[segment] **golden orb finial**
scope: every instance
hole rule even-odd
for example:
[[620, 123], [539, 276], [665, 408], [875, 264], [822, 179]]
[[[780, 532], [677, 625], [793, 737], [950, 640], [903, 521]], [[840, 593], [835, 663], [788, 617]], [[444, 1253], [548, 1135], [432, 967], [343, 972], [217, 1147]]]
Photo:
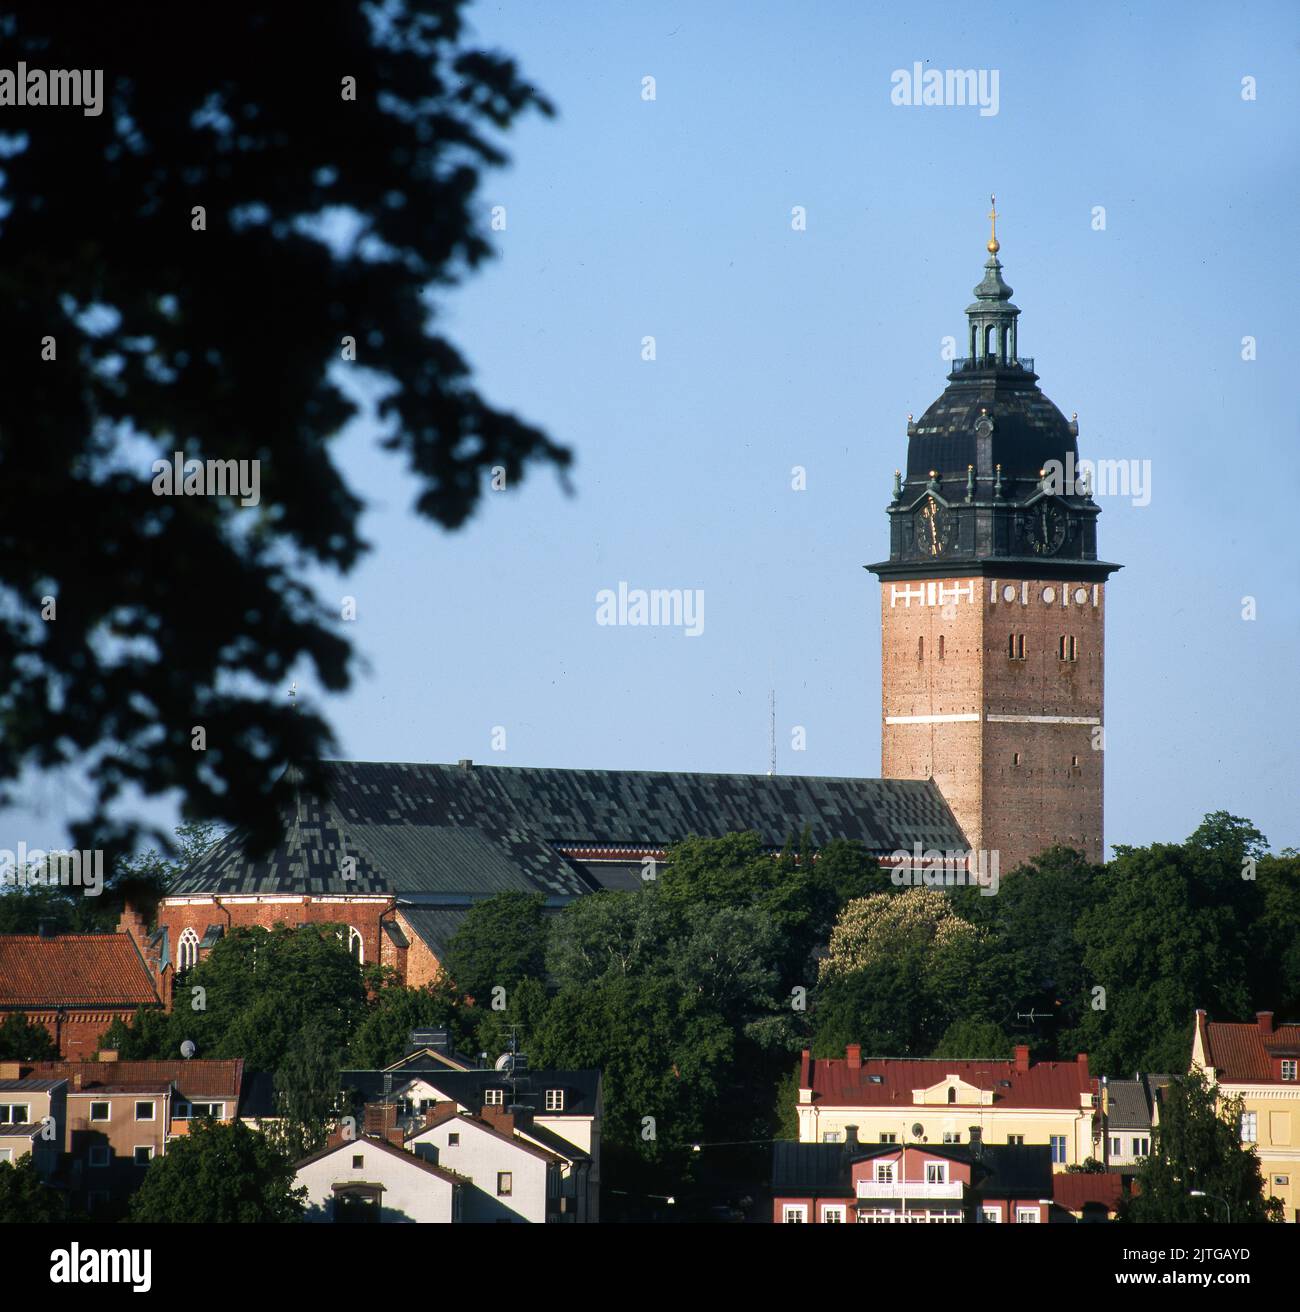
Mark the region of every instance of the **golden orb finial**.
[[1000, 248], [1000, 244], [997, 239], [996, 234], [996, 220], [998, 216], [996, 210], [996, 196], [991, 194], [991, 201], [992, 207], [988, 216], [991, 222], [991, 236], [987, 245], [987, 249], [991, 255], [996, 255]]

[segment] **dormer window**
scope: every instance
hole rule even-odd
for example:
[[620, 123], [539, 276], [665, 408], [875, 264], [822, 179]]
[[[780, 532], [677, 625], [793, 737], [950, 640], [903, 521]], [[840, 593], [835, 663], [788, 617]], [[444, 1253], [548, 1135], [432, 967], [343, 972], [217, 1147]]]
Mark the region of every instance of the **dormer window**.
[[504, 1106], [504, 1090], [499, 1088], [489, 1088], [485, 1090], [485, 1106]]
[[546, 1089], [544, 1097], [544, 1107], [547, 1112], [560, 1112], [564, 1111], [565, 1100], [564, 1089]]
[[1281, 1080], [1289, 1082], [1297, 1081], [1298, 1076], [1298, 1064], [1297, 1059], [1283, 1059], [1280, 1064], [1281, 1068]]

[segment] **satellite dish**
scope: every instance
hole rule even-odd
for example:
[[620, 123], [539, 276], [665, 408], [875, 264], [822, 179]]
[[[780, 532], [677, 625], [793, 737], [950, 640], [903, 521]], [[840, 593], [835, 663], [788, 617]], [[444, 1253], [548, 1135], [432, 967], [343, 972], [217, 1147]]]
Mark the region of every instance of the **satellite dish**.
[[923, 1124], [917, 1123], [912, 1126], [911, 1131], [914, 1137], [920, 1139], [923, 1135]]
[[187, 1060], [193, 1057], [197, 1047], [193, 1041], [186, 1039], [180, 1046], [180, 1052], [182, 1057]]
[[511, 1054], [505, 1053], [498, 1058], [495, 1064], [495, 1069], [499, 1071], [505, 1071], [511, 1068], [512, 1058]]

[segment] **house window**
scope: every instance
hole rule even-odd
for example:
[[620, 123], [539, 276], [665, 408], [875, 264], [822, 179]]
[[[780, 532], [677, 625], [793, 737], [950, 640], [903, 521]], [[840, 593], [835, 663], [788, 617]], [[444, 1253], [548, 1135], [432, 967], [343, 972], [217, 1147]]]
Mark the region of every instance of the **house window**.
[[509, 1171], [499, 1171], [497, 1174], [497, 1189], [496, 1191], [498, 1196], [510, 1196], [512, 1193], [513, 1181], [513, 1173]]
[[840, 1133], [837, 1131], [823, 1131], [822, 1138], [822, 1143], [832, 1143], [840, 1141]]
[[2, 1148], [0, 1151], [0, 1162], [12, 1162], [13, 1158], [13, 1148]]
[[154, 1147], [147, 1145], [142, 1146], [136, 1146], [133, 1151], [133, 1161], [136, 1166], [147, 1166], [154, 1156]]
[[357, 928], [349, 926], [348, 931], [348, 940], [347, 945], [349, 954], [360, 964], [364, 964], [364, 949], [363, 936]]
[[564, 1091], [560, 1089], [549, 1089], [545, 1091], [544, 1104], [546, 1111], [557, 1112], [564, 1110]]
[[144, 1121], [153, 1121], [155, 1118], [155, 1103], [152, 1101], [137, 1101], [135, 1104], [135, 1119], [137, 1122]]
[[875, 1168], [875, 1181], [879, 1184], [892, 1184], [894, 1180], [894, 1167], [892, 1163], [883, 1163], [877, 1162]]
[[459, 1132], [449, 1132], [448, 1137], [448, 1147], [452, 1147], [459, 1146], [460, 1140]]
[[803, 1224], [807, 1222], [807, 1207], [803, 1205], [784, 1205], [782, 1216], [783, 1224]]
[[948, 1166], [946, 1162], [926, 1162], [926, 1184], [948, 1184]]
[[1021, 755], [1018, 751], [1013, 753], [1013, 766], [1019, 766], [1021, 762]]
[[1074, 636], [1062, 635], [1059, 641], [1059, 659], [1063, 661], [1076, 661], [1077, 649], [1077, 640]]
[[1296, 1081], [1298, 1064], [1297, 1059], [1283, 1059], [1281, 1062], [1281, 1079], [1284, 1081]]
[[199, 1103], [179, 1102], [174, 1115], [176, 1119], [202, 1119], [210, 1117], [219, 1120], [224, 1118], [224, 1103]]
[[490, 1088], [485, 1090], [485, 1105], [490, 1106], [500, 1106], [504, 1105], [504, 1090], [499, 1088]]
[[111, 1116], [111, 1110], [110, 1103], [106, 1101], [92, 1101], [90, 1105], [89, 1119], [93, 1122], [102, 1122], [110, 1120]]
[[1122, 1141], [1120, 1136], [1110, 1136], [1110, 1153], [1112, 1157], [1117, 1157], [1122, 1156]]
[[1241, 1117], [1241, 1142], [1246, 1143], [1257, 1143], [1257, 1112], [1242, 1112]]
[[1067, 1140], [1065, 1135], [1050, 1135], [1051, 1159], [1054, 1164], [1064, 1164], [1067, 1160]]
[[30, 1123], [30, 1104], [0, 1104], [0, 1124], [7, 1124], [20, 1125]]
[[192, 928], [186, 928], [180, 936], [177, 947], [177, 972], [183, 972], [196, 965], [198, 961], [199, 941], [196, 931]]
[[947, 1102], [950, 1104], [955, 1104], [957, 1100], [957, 1090], [953, 1087], [949, 1087], [947, 1094]]
[[88, 1156], [89, 1166], [93, 1168], [103, 1168], [108, 1166], [110, 1162], [110, 1149], [105, 1145], [95, 1145], [90, 1147]]
[[1024, 1142], [1024, 1134], [1009, 1134], [1007, 1140], [1008, 1146], [1023, 1146]]
[[822, 1219], [823, 1223], [832, 1224], [842, 1224], [846, 1222], [846, 1205], [827, 1205], [823, 1206]]
[[1038, 1208], [1018, 1208], [1016, 1210], [1016, 1222], [1020, 1224], [1040, 1223], [1040, 1213]]
[[961, 1144], [961, 1136], [960, 1132], [952, 1131], [943, 1131], [942, 1142], [947, 1145], [950, 1144]]
[[375, 1223], [381, 1220], [381, 1208], [382, 1186], [351, 1184], [341, 1186], [335, 1185], [331, 1220], [336, 1224]]
[[890, 1132], [881, 1132], [879, 1136], [879, 1142], [883, 1144], [892, 1144], [897, 1142], [897, 1138], [896, 1133]]
[[1001, 1209], [996, 1206], [984, 1206], [982, 1209], [982, 1218], [985, 1223], [1002, 1223], [1002, 1218]]
[[1133, 1141], [1133, 1155], [1137, 1157], [1144, 1157], [1149, 1155], [1150, 1149], [1149, 1137], [1134, 1137]]

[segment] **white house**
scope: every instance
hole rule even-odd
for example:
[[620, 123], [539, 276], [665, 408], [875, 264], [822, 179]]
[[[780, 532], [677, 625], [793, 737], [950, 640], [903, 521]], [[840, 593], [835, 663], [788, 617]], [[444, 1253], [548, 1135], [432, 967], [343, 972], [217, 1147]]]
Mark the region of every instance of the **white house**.
[[461, 1221], [464, 1181], [451, 1171], [394, 1146], [380, 1138], [364, 1137], [338, 1142], [297, 1163], [294, 1187], [307, 1187], [306, 1220], [314, 1222], [451, 1223]]
[[521, 1136], [509, 1114], [492, 1115], [491, 1120], [458, 1112], [446, 1102], [426, 1114], [430, 1123], [414, 1131], [406, 1140], [408, 1150], [468, 1179], [464, 1190], [463, 1219], [467, 1222], [517, 1221], [542, 1223], [561, 1219], [561, 1182], [568, 1164], [564, 1158]]

